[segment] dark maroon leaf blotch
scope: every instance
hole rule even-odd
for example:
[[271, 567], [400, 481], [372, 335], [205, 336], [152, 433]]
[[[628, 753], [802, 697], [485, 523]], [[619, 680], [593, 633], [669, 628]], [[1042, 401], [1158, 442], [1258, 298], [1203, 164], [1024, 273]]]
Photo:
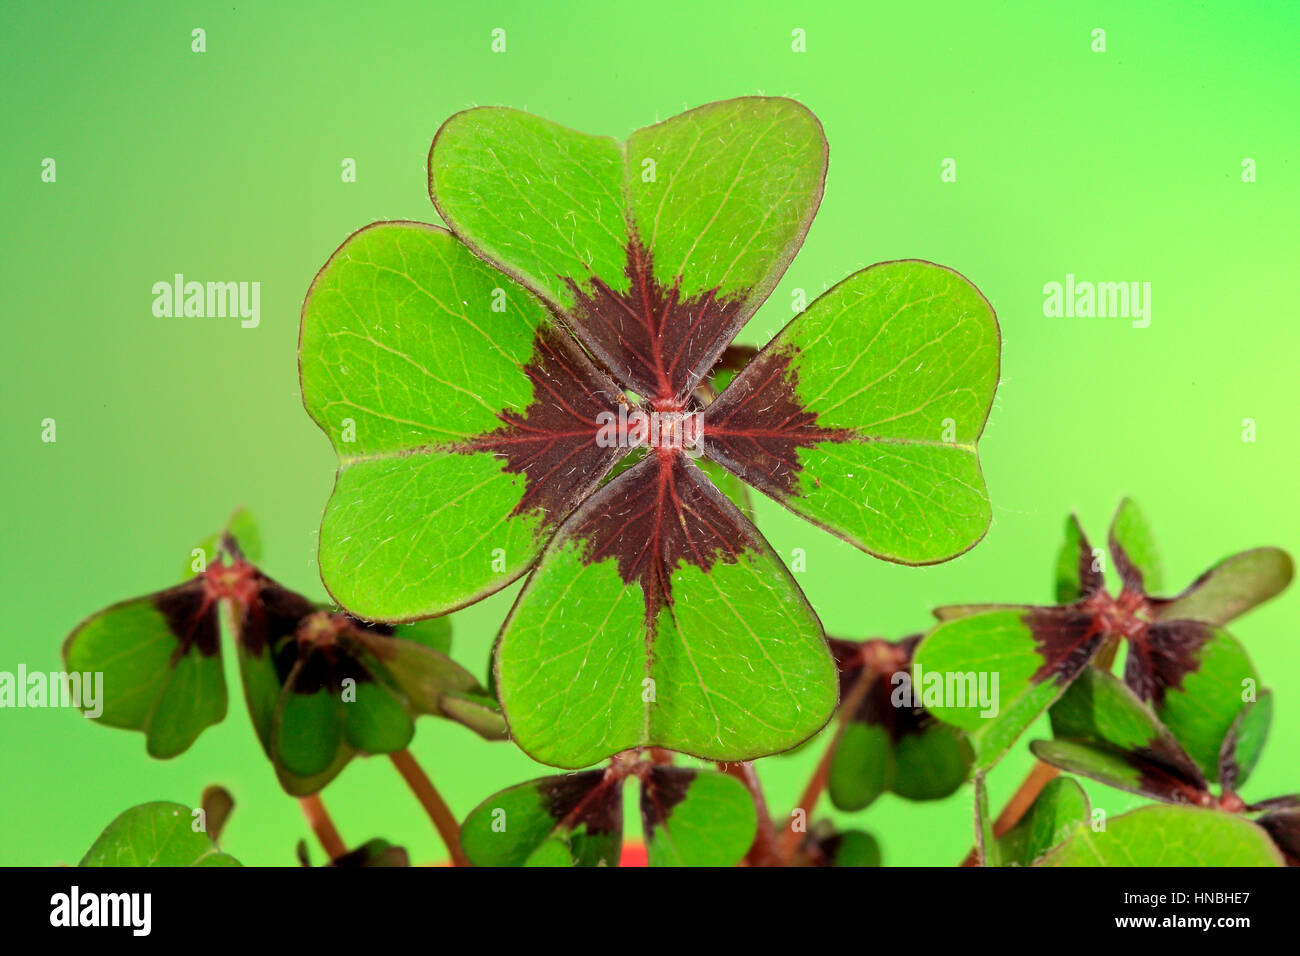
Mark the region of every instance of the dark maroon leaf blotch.
[[1210, 626], [1199, 622], [1187, 621], [1167, 621], [1148, 625], [1130, 639], [1129, 653], [1125, 665], [1124, 681], [1142, 700], [1162, 703], [1168, 690], [1180, 688], [1185, 675], [1196, 670], [1200, 662], [1200, 650], [1213, 634]]
[[565, 331], [550, 327], [538, 332], [532, 359], [524, 369], [534, 386], [533, 400], [522, 413], [510, 411], [500, 415], [504, 427], [458, 447], [465, 452], [491, 452], [503, 458], [505, 471], [525, 477], [525, 492], [512, 513], [538, 512], [547, 526], [563, 518], [628, 449], [623, 447], [603, 447], [596, 442], [601, 426], [598, 417], [603, 413], [617, 414], [620, 399], [616, 388], [577, 348]]
[[1060, 685], [1068, 685], [1091, 662], [1099, 649], [1105, 634], [1098, 626], [1097, 618], [1093, 614], [1073, 606], [1033, 608], [1021, 618], [1030, 630], [1043, 663], [1031, 678], [1036, 683], [1053, 677]]
[[745, 318], [740, 314], [744, 293], [721, 299], [712, 291], [684, 300], [679, 297], [680, 277], [667, 289], [655, 279], [651, 254], [634, 234], [626, 249], [625, 274], [629, 282], [628, 292], [617, 292], [597, 277], [581, 282], [563, 276], [576, 301], [568, 319], [577, 337], [620, 381], [661, 409], [679, 409], [739, 330]]
[[153, 605], [165, 618], [168, 628], [180, 643], [172, 658], [173, 664], [195, 647], [203, 657], [211, 657], [219, 652], [219, 617], [218, 606], [203, 578], [197, 577], [186, 583], [159, 593], [152, 598]]
[[642, 777], [640, 804], [645, 834], [649, 835], [653, 828], [669, 818], [673, 809], [685, 799], [697, 772], [691, 769], [666, 766], [654, 766]]
[[584, 824], [589, 834], [622, 834], [622, 776], [602, 770], [592, 770], [568, 775], [551, 777], [539, 782], [539, 795], [547, 811], [557, 822], [557, 827], [573, 830]]
[[816, 424], [817, 416], [802, 405], [797, 396], [797, 374], [791, 366], [792, 351], [763, 351], [723, 392], [704, 412], [704, 447], [709, 456], [758, 489], [776, 497], [797, 492], [799, 470], [798, 449], [827, 441], [847, 441], [851, 434], [841, 429], [829, 429]]
[[1104, 586], [1104, 577], [1096, 562], [1090, 542], [1080, 526], [1079, 537], [1078, 574], [1080, 586], [1079, 599], [1085, 599], [1101, 590]]
[[665, 605], [671, 603], [671, 573], [680, 561], [708, 571], [717, 561], [735, 562], [742, 552], [759, 544], [750, 525], [737, 510], [681, 452], [655, 449], [643, 460], [591, 497], [573, 519], [572, 533], [584, 542], [584, 561], [591, 564], [615, 556], [622, 581], [640, 583], [645, 598], [648, 618], [652, 618]]

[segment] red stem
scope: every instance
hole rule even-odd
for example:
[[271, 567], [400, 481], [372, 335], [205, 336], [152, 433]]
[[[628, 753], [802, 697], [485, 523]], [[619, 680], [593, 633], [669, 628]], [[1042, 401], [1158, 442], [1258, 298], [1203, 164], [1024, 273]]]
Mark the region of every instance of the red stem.
[[448, 849], [453, 865], [462, 867], [471, 865], [461, 847], [459, 839], [459, 826], [450, 809], [425, 773], [408, 750], [403, 749], [389, 754], [393, 763], [427, 813]]
[[761, 785], [752, 762], [737, 763], [718, 763], [719, 770], [741, 781], [750, 792], [757, 815], [757, 828], [754, 841], [744, 859], [750, 866], [780, 866], [781, 858], [778, 850], [777, 833]]
[[300, 805], [309, 824], [319, 842], [332, 862], [347, 853], [346, 846], [319, 796], [315, 794], [299, 799]]
[[[804, 810], [804, 823], [810, 822], [813, 811], [828, 783], [831, 762], [836, 748], [846, 729], [849, 719], [858, 709], [879, 673], [872, 666], [865, 666], [862, 673], [840, 705], [838, 722], [833, 737], [822, 756], [795, 809]], [[792, 810], [790, 824], [781, 835], [778, 847], [780, 859], [786, 863], [792, 861], [806, 833], [795, 829], [796, 817]]]

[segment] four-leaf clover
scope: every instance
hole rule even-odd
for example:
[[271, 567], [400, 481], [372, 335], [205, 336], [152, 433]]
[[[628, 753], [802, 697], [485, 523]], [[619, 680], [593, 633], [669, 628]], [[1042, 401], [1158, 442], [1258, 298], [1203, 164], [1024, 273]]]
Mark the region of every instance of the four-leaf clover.
[[[835, 285], [794, 319], [707, 406], [696, 392], [733, 339], [776, 285], [807, 232], [823, 193], [829, 151], [820, 124], [806, 108], [788, 99], [751, 97], [711, 104], [635, 132], [626, 142], [577, 132], [516, 110], [480, 107], [455, 115], [437, 132], [429, 158], [429, 193], [448, 230], [412, 222], [379, 222], [350, 236], [318, 274], [303, 305], [300, 362], [304, 405], [333, 442], [341, 463], [319, 536], [321, 578], [339, 604], [367, 620], [406, 621], [447, 613], [531, 573], [499, 635], [495, 663], [499, 696], [516, 743], [541, 762], [576, 768], [634, 747], [659, 746], [715, 760], [748, 759], [794, 746], [827, 722], [836, 702], [835, 669], [818, 620], [786, 566], [747, 517], [707, 477], [695, 460], [701, 454], [811, 521], [878, 557], [910, 564], [942, 562], [972, 547], [991, 517], [976, 450], [998, 378], [1000, 339], [993, 310], [975, 287], [950, 269], [919, 261], [878, 263]], [[606, 481], [616, 464], [633, 449], [643, 458]]]

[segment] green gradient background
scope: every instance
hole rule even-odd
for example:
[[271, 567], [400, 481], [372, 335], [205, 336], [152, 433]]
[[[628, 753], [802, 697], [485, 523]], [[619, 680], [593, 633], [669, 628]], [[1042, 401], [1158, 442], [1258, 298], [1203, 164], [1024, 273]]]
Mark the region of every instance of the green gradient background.
[[[789, 318], [792, 289], [814, 293], [879, 259], [922, 256], [957, 268], [996, 305], [1005, 338], [1003, 380], [981, 450], [996, 517], [986, 540], [967, 556], [939, 568], [909, 569], [874, 561], [763, 500], [759, 522], [777, 550], [807, 549], [802, 584], [832, 634], [898, 636], [927, 626], [931, 605], [977, 599], [1047, 600], [1064, 514], [1075, 507], [1098, 538], [1120, 494], [1139, 497], [1162, 539], [1169, 583], [1178, 587], [1228, 552], [1269, 542], [1300, 552], [1297, 496], [1300, 138], [1296, 4], [995, 4], [763, 4], [649, 3], [484, 3], [461, 4], [174, 4], [6, 4], [0, 14], [4, 102], [3, 544], [0, 569], [6, 615], [0, 669], [57, 667], [60, 640], [83, 616], [113, 601], [171, 584], [191, 546], [242, 502], [262, 520], [271, 575], [320, 597], [315, 532], [333, 479], [334, 455], [300, 407], [295, 352], [300, 302], [314, 273], [349, 232], [377, 218], [437, 219], [426, 195], [425, 153], [441, 120], [472, 103], [516, 105], [585, 131], [622, 134], [709, 100], [757, 92], [797, 96], [822, 118], [832, 147], [826, 198], [802, 252], [743, 338], [761, 342]], [[225, 846], [249, 864], [287, 864], [305, 825], [257, 746], [229, 660], [230, 715], [178, 760], [150, 761], [141, 735], [99, 727], [65, 710], [0, 710], [0, 864], [74, 862], [104, 825], [126, 806], [157, 798], [194, 802], [205, 783], [224, 782], [239, 800]], [[1300, 661], [1295, 653], [1300, 592], [1293, 591], [1234, 627], [1279, 698], [1273, 741], [1246, 793], [1255, 798], [1299, 789]], [[383, 836], [408, 845], [417, 861], [438, 858], [441, 846], [385, 759], [357, 760], [325, 794], [346, 840]], [[425, 720], [412, 747], [458, 812], [539, 770], [510, 745], [485, 745], [455, 725]], [[882, 837], [887, 863], [954, 864], [970, 845], [970, 787], [943, 803], [909, 804], [889, 795], [857, 819]], [[155, 319], [150, 287], [180, 271], [197, 280], [260, 280], [262, 327], [244, 331], [235, 320]], [[1153, 322], [1044, 318], [1042, 285], [1065, 277], [1153, 283]], [[458, 616], [458, 657], [480, 669], [515, 587]], [[791, 805], [821, 748], [761, 763], [775, 809]], [[1029, 763], [1023, 741], [991, 780], [995, 805], [1007, 798]], [[1111, 814], [1137, 799], [1093, 789]], [[341, 158], [357, 159], [359, 182], [340, 183]], [[492, 28], [508, 30], [508, 53], [489, 52]], [[58, 444], [40, 443], [40, 421], [57, 419]], [[58, 160], [57, 184], [40, 182], [42, 157]], [[1258, 160], [1258, 183], [1241, 182], [1242, 157]], [[1108, 53], [1090, 52], [1092, 28], [1107, 29]], [[942, 158], [957, 158], [958, 182], [940, 182]], [[207, 53], [189, 52], [194, 26], [207, 29]], [[791, 53], [792, 28], [807, 30], [808, 53]], [[1258, 443], [1241, 442], [1245, 417], [1258, 421]]]

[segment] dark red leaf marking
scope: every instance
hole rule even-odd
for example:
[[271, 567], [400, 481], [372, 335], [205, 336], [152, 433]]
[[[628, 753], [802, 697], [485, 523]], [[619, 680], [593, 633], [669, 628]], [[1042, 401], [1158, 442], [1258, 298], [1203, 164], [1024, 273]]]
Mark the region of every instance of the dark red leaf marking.
[[1199, 668], [1201, 647], [1211, 638], [1212, 630], [1210, 626], [1200, 622], [1186, 621], [1169, 621], [1148, 624], [1130, 637], [1130, 647], [1125, 666], [1124, 681], [1141, 699], [1161, 704], [1168, 690], [1180, 688], [1185, 675]]
[[704, 412], [704, 447], [709, 456], [755, 487], [775, 496], [793, 494], [797, 489], [799, 466], [797, 449], [828, 441], [846, 441], [851, 437], [847, 430], [824, 428], [816, 423], [817, 415], [804, 407], [796, 396], [797, 374], [791, 365], [794, 353], [790, 350], [761, 352]]
[[238, 631], [240, 644], [250, 655], [259, 656], [267, 646], [276, 652], [283, 639], [295, 634], [304, 619], [317, 611], [316, 605], [303, 596], [286, 588], [257, 572], [255, 597], [237, 608], [240, 623]]
[[1292, 794], [1268, 799], [1252, 804], [1248, 809], [1252, 811], [1259, 811], [1300, 810], [1300, 794]]
[[1082, 609], [1081, 605], [1033, 608], [1021, 618], [1030, 630], [1036, 645], [1036, 651], [1043, 659], [1043, 663], [1030, 679], [1037, 683], [1052, 677], [1061, 685], [1069, 684], [1091, 661], [1099, 649], [1105, 634], [1099, 616]]
[[152, 603], [163, 616], [171, 633], [177, 638], [179, 645], [170, 659], [173, 665], [194, 647], [203, 657], [215, 656], [219, 650], [219, 628], [218, 605], [201, 576], [185, 583], [152, 596]]
[[1125, 760], [1139, 772], [1138, 788], [1150, 796], [1170, 802], [1209, 807], [1214, 801], [1203, 774], [1182, 748], [1170, 738], [1157, 738], [1144, 747], [1134, 749], [1125, 755]]
[[1237, 748], [1240, 740], [1241, 716], [1247, 712], [1243, 710], [1241, 715], [1232, 724], [1220, 747], [1217, 769], [1219, 783], [1225, 793], [1231, 792], [1236, 789], [1240, 772], [1240, 766], [1237, 756]]
[[345, 679], [354, 680], [358, 685], [376, 680], [370, 669], [374, 656], [364, 641], [366, 632], [388, 637], [393, 631], [384, 625], [373, 625], [342, 614], [316, 611], [300, 622], [299, 627], [274, 651], [276, 671], [281, 683], [288, 681], [296, 664], [300, 665], [290, 685], [293, 692], [308, 696], [323, 689], [340, 690]]
[[722, 301], [712, 291], [684, 300], [680, 298], [680, 276], [666, 289], [655, 279], [651, 254], [634, 234], [626, 249], [625, 275], [630, 283], [627, 292], [617, 292], [597, 276], [583, 282], [564, 277], [576, 300], [568, 320], [578, 338], [622, 383], [661, 409], [680, 408], [740, 329], [745, 317], [740, 313], [744, 292]]
[[1281, 852], [1287, 865], [1291, 867], [1300, 867], [1300, 811], [1268, 813], [1254, 821], [1264, 829]]
[[602, 412], [617, 414], [619, 395], [613, 384], [580, 353], [567, 332], [548, 326], [536, 336], [533, 357], [524, 369], [533, 384], [533, 400], [522, 413], [511, 411], [499, 414], [503, 428], [457, 447], [462, 451], [495, 453], [504, 459], [506, 472], [525, 476], [525, 492], [513, 513], [538, 512], [548, 524], [561, 519], [628, 449], [597, 445]]
[[759, 547], [754, 530], [735, 508], [681, 452], [654, 448], [645, 459], [594, 494], [574, 517], [570, 533], [584, 542], [583, 562], [590, 564], [615, 557], [621, 579], [626, 583], [639, 582], [645, 597], [648, 619], [652, 619], [661, 607], [671, 603], [671, 574], [680, 561], [707, 571], [718, 561], [733, 563], [744, 550]]
[[697, 772], [693, 769], [664, 766], [655, 766], [642, 776], [641, 785], [640, 805], [646, 839], [652, 839], [651, 835], [654, 828], [669, 818], [673, 809], [685, 799]]
[[381, 839], [375, 839], [334, 859], [327, 866], [339, 868], [374, 867], [406, 867], [410, 866], [408, 853], [403, 847], [391, 845]]
[[1096, 565], [1091, 544], [1080, 526], [1078, 544], [1079, 550], [1077, 566], [1080, 589], [1079, 594], [1081, 599], [1085, 599], [1104, 588], [1104, 578], [1102, 573]]
[[1119, 542], [1112, 529], [1108, 537], [1108, 546], [1123, 585], [1124, 589], [1140, 594], [1145, 594], [1143, 578], [1143, 574], [1131, 560], [1126, 551]]
[[[841, 701], [846, 700], [859, 680], [865, 678], [868, 667], [875, 672], [875, 677], [855, 712], [847, 716], [849, 720], [883, 727], [895, 743], [908, 734], [922, 733], [936, 720], [921, 706], [895, 706], [893, 698], [899, 685], [894, 675], [905, 674], [911, 679], [911, 659], [923, 635], [914, 635], [895, 643], [880, 639], [871, 639], [864, 642], [853, 642], [832, 638], [828, 639], [840, 673]], [[921, 687], [913, 687], [912, 700], [920, 700]]]
[[545, 778], [538, 782], [538, 791], [543, 805], [559, 827], [572, 830], [584, 825], [589, 834], [622, 834], [622, 776], [602, 770], [592, 770], [573, 774]]

